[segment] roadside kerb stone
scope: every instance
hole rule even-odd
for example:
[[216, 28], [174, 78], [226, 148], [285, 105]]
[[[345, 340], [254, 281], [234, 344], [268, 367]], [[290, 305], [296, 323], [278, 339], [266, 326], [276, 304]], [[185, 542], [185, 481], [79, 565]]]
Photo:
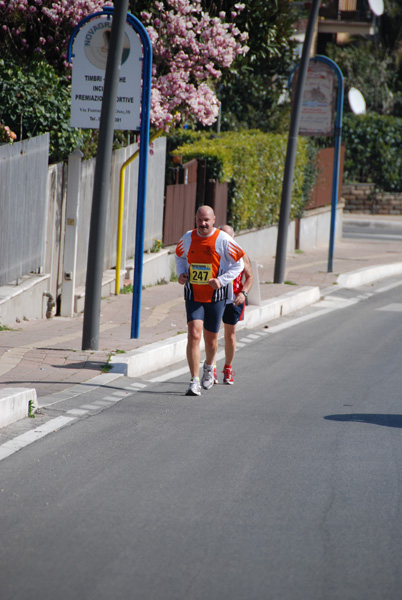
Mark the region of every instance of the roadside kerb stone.
[[402, 263], [395, 263], [393, 264], [381, 265], [368, 268], [364, 268], [339, 275], [337, 282], [339, 286], [346, 288], [351, 288], [358, 287], [365, 284], [371, 283], [379, 279], [402, 274]]
[[35, 389], [21, 388], [8, 388], [0, 390], [0, 427], [4, 427], [19, 420], [27, 417], [29, 414], [30, 401], [32, 412], [38, 408], [37, 394]]

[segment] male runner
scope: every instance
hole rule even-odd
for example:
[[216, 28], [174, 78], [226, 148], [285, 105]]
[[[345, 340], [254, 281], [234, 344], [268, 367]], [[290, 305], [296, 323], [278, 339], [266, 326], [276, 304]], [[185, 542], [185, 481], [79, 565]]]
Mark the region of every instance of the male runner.
[[[184, 285], [184, 294], [186, 306], [188, 331], [187, 352], [187, 359], [191, 375], [191, 380], [186, 395], [201, 395], [201, 386], [206, 390], [214, 385], [214, 367], [218, 344], [218, 332], [227, 300], [233, 301], [233, 289], [232, 282], [243, 270], [244, 266], [242, 258], [244, 251], [228, 234], [214, 227], [215, 217], [213, 209], [208, 206], [200, 206], [196, 214], [196, 229], [186, 232], [179, 242], [176, 249], [176, 267], [179, 283]], [[199, 373], [200, 357], [200, 344], [202, 333], [204, 337], [206, 359], [204, 363], [202, 380], [200, 385]]]
[[[236, 326], [239, 321], [244, 319], [245, 306], [248, 293], [252, 286], [253, 282], [253, 276], [250, 262], [248, 257], [245, 253], [243, 257], [244, 265], [244, 270], [233, 280], [233, 288], [234, 298], [233, 302], [227, 302], [223, 316], [224, 328], [225, 350], [225, 365], [223, 371], [223, 383], [230, 384], [234, 384], [232, 364], [236, 349]], [[228, 225], [222, 225], [221, 230], [227, 233], [233, 238], [234, 234], [233, 228]], [[214, 382], [218, 383], [215, 368], [214, 373]]]

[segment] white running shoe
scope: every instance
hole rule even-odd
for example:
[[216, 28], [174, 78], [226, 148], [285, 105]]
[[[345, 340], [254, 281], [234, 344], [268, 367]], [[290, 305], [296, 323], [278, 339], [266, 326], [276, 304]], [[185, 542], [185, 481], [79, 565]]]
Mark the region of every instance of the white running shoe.
[[200, 396], [201, 394], [201, 387], [199, 377], [193, 377], [191, 380], [188, 388], [185, 395], [188, 396]]
[[203, 373], [201, 381], [201, 384], [204, 389], [209, 389], [213, 386], [215, 381], [214, 374], [214, 365], [207, 365], [205, 361], [203, 367]]

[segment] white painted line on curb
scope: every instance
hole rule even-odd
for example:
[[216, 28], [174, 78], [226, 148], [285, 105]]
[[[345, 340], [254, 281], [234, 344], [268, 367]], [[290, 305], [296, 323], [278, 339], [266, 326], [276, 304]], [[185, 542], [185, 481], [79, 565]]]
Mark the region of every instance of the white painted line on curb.
[[71, 409], [66, 412], [66, 414], [68, 414], [78, 416], [83, 416], [87, 414], [88, 414], [88, 410], [78, 409]]
[[74, 417], [67, 417], [61, 416], [51, 420], [34, 430], [25, 433], [7, 442], [0, 446], [0, 461], [39, 439], [44, 437], [47, 435], [60, 429], [69, 423], [76, 420]]

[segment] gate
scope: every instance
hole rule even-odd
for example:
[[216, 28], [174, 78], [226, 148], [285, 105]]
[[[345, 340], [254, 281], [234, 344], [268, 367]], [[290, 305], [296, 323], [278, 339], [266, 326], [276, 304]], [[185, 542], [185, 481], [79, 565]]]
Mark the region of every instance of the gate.
[[220, 227], [227, 222], [227, 208], [228, 186], [227, 182], [222, 184], [212, 180], [206, 182], [206, 175], [205, 161], [194, 159], [179, 166], [176, 172], [176, 184], [166, 186], [166, 192], [163, 235], [164, 246], [176, 245], [185, 232], [195, 227], [195, 213], [197, 208], [203, 204], [213, 207], [216, 217], [216, 226]]

